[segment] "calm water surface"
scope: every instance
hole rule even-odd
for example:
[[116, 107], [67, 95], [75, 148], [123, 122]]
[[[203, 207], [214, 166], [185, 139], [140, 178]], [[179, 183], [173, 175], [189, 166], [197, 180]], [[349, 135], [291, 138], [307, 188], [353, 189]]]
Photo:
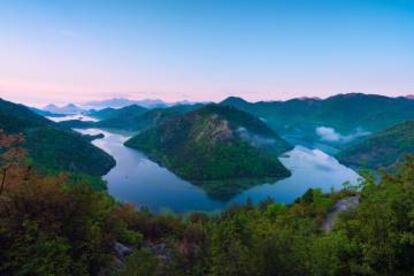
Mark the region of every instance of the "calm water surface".
[[122, 144], [128, 137], [120, 134], [116, 134], [97, 129], [77, 130], [89, 134], [103, 133], [105, 138], [93, 141], [93, 143], [113, 156], [118, 163], [104, 178], [107, 182], [109, 193], [119, 200], [132, 203], [138, 206], [145, 206], [155, 212], [172, 211], [177, 212], [202, 211], [215, 212], [236, 203], [245, 203], [249, 198], [255, 203], [271, 197], [280, 203], [290, 203], [300, 196], [309, 188], [318, 187], [327, 192], [333, 188], [340, 189], [345, 181], [356, 183], [359, 177], [354, 171], [342, 165], [334, 158], [317, 149], [312, 150], [298, 145], [291, 151], [284, 155], [280, 160], [292, 173], [291, 177], [272, 183], [267, 183], [253, 187], [239, 194], [225, 202], [210, 198], [202, 189], [186, 181], [179, 178], [171, 172], [148, 159], [145, 155], [135, 150], [126, 147]]

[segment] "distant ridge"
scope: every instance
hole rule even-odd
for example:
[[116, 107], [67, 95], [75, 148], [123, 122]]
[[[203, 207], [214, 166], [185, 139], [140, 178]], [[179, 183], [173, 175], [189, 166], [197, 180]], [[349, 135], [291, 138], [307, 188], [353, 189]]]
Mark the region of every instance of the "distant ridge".
[[102, 100], [92, 101], [85, 103], [85, 106], [88, 106], [94, 108], [122, 108], [131, 105], [138, 105], [147, 108], [151, 108], [164, 107], [168, 105], [168, 104], [161, 100], [157, 99], [132, 100], [125, 98], [111, 98], [113, 99], [108, 99]]
[[343, 136], [351, 135], [359, 130], [367, 132], [374, 132], [389, 127], [407, 120], [414, 120], [414, 101], [405, 97], [389, 97], [381, 95], [357, 93], [348, 93], [335, 95], [324, 99], [304, 98], [296, 98], [284, 101], [274, 101], [250, 103], [240, 98], [230, 97], [222, 101], [221, 105], [233, 106], [245, 111], [263, 120], [276, 131], [282, 135], [294, 136], [311, 142], [320, 141], [323, 137], [318, 136], [317, 129], [321, 127], [329, 128]]
[[153, 99], [133, 100], [125, 98], [114, 98], [112, 99], [108, 99], [96, 101], [92, 101], [85, 103], [86, 107], [99, 109], [106, 108], [122, 108], [131, 105], [138, 105], [142, 107], [150, 109], [157, 108], [163, 108], [178, 105], [186, 105], [197, 104], [186, 100], [175, 102], [166, 102], [162, 100], [158, 99]]
[[348, 166], [360, 168], [378, 169], [383, 168], [388, 169], [395, 165], [397, 161], [402, 161], [403, 157], [408, 154], [414, 154], [414, 121], [408, 121], [396, 125], [369, 136], [357, 143], [348, 147], [337, 155], [338, 160]]
[[71, 115], [78, 114], [85, 112], [86, 110], [82, 108], [77, 106], [78, 105], [72, 104], [71, 103], [64, 106], [59, 107], [59, 106], [52, 104], [50, 104], [41, 109], [44, 111], [46, 111], [55, 114]]

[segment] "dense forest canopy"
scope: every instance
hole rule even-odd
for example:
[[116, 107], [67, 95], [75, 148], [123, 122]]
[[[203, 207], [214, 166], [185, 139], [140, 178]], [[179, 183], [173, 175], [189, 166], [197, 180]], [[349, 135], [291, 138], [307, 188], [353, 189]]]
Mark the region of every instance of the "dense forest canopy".
[[[318, 190], [310, 190], [293, 204], [285, 206], [269, 200], [255, 206], [248, 203], [243, 206], [236, 206], [218, 215], [209, 216], [199, 213], [194, 213], [184, 217], [169, 215], [153, 215], [143, 209], [139, 210], [130, 205], [117, 203], [103, 191], [93, 190], [86, 180], [68, 182], [66, 175], [48, 176], [31, 169], [24, 161], [23, 137], [0, 133], [0, 141], [2, 150], [1, 161], [0, 222], [0, 273], [8, 275], [206, 275], [410, 275], [414, 273], [412, 262], [414, 255], [414, 159], [410, 157], [392, 174], [383, 174], [378, 185], [368, 174], [358, 187], [346, 186], [343, 191], [324, 194]], [[360, 204], [339, 216], [332, 230], [324, 231], [321, 225], [337, 200], [359, 194]], [[123, 258], [117, 255], [114, 246], [120, 243], [127, 245], [131, 254]]]
[[132, 148], [140, 150], [179, 176], [192, 181], [206, 190], [214, 197], [223, 196], [224, 189], [219, 190], [211, 181], [219, 181], [226, 180], [227, 197], [255, 185], [257, 181], [247, 181], [245, 185], [231, 185], [244, 179], [274, 178], [278, 179], [286, 177], [291, 174], [276, 157], [282, 153], [292, 149], [291, 145], [280, 137], [277, 133], [260, 120], [245, 112], [235, 108], [211, 104], [201, 107], [162, 124], [142, 132], [128, 140], [125, 145]]
[[414, 154], [414, 121], [407, 121], [388, 128], [387, 128], [365, 138], [360, 141], [349, 146], [337, 155], [338, 159], [343, 163], [347, 165], [359, 168], [378, 169], [378, 168], [391, 169], [395, 166], [397, 162], [403, 159], [406, 154]]
[[57, 124], [33, 112], [27, 107], [0, 99], [0, 128], [9, 133], [23, 133], [25, 137], [25, 148], [27, 152], [27, 159], [31, 159], [32, 165], [42, 170], [58, 172], [63, 171], [100, 176], [106, 174], [115, 164], [113, 157], [90, 143], [89, 139], [74, 131], [61, 127]]
[[370, 132], [374, 133], [383, 129], [405, 121], [414, 119], [414, 100], [403, 97], [389, 97], [381, 95], [356, 93], [334, 95], [325, 99], [313, 98], [296, 98], [285, 101], [263, 101], [254, 103], [248, 102], [240, 98], [230, 97], [220, 103], [223, 105], [233, 106], [250, 113], [263, 120], [271, 127], [277, 131], [283, 136], [294, 137], [302, 142], [311, 142], [320, 141], [321, 137], [314, 131], [319, 127], [329, 127], [336, 131], [337, 136], [338, 134], [350, 139], [341, 139], [330, 141], [326, 141], [338, 147], [353, 141], [352, 137], [357, 137], [364, 133]]

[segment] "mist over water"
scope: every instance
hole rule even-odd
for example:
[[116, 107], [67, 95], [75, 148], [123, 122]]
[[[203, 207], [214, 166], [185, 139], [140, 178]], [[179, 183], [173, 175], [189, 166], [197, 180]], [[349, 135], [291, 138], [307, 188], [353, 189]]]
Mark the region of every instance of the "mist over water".
[[357, 128], [351, 133], [347, 135], [343, 135], [338, 132], [333, 128], [331, 127], [321, 126], [316, 128], [316, 133], [320, 138], [322, 141], [333, 142], [346, 143], [350, 142], [355, 139], [361, 137], [366, 136], [371, 134], [371, 132], [366, 131], [359, 127]]
[[95, 122], [99, 121], [95, 118], [85, 115], [77, 114], [73, 114], [75, 115], [70, 115], [59, 117], [46, 117], [46, 118], [55, 122], [59, 122], [71, 120], [78, 120], [88, 122]]

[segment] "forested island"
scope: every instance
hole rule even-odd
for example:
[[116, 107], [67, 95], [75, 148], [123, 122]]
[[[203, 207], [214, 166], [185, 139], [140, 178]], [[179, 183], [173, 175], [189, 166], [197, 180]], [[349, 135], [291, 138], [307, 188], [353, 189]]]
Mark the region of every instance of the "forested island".
[[177, 118], [141, 133], [126, 142], [126, 146], [141, 150], [180, 176], [193, 180], [235, 180], [245, 178], [256, 178], [271, 177], [282, 178], [290, 175], [289, 171], [281, 164], [276, 157], [293, 147], [282, 139], [262, 122], [249, 114], [234, 108], [217, 105], [209, 105], [197, 109]]

